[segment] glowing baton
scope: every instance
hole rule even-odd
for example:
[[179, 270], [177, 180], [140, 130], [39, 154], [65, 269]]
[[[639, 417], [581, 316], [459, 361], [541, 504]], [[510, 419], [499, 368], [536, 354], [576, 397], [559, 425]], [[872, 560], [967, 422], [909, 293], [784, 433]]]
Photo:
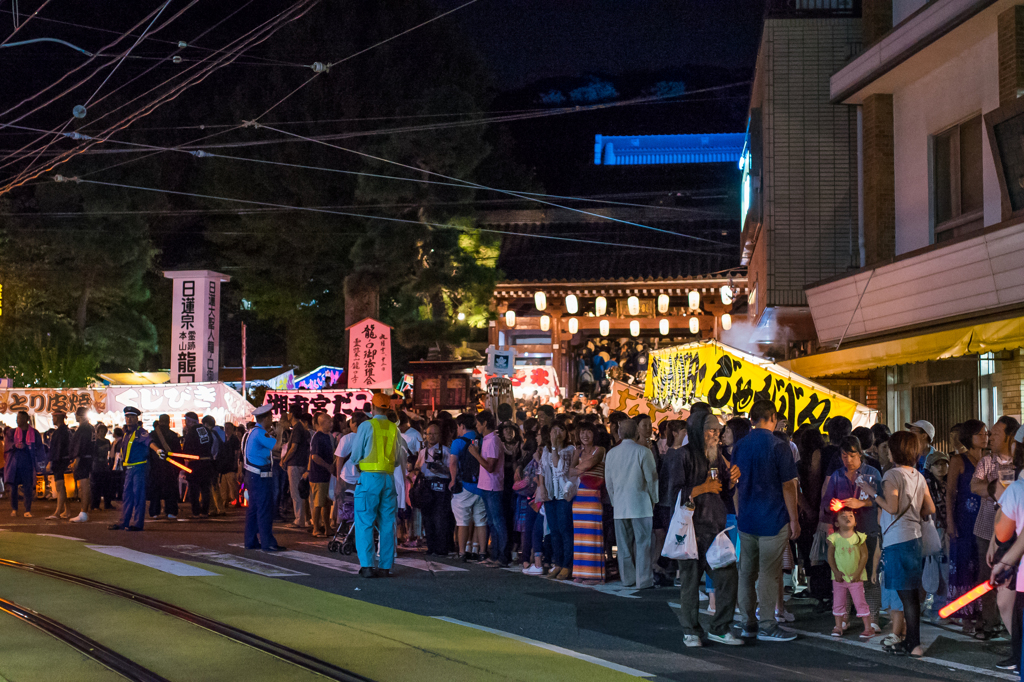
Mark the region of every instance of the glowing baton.
[[944, 619], [960, 609], [991, 591], [994, 587], [988, 580], [967, 592], [957, 599], [940, 609], [939, 613], [940, 617]]
[[168, 459], [164, 461], [166, 461], [185, 471], [187, 473], [192, 473], [192, 469], [189, 468], [177, 462], [172, 459]]
[[842, 501], [837, 499], [832, 499], [830, 503], [830, 510], [835, 513], [840, 511], [844, 505]]
[[168, 452], [166, 456], [173, 457], [177, 457], [185, 459], [198, 460], [200, 456], [191, 455], [182, 453], [178, 453]]

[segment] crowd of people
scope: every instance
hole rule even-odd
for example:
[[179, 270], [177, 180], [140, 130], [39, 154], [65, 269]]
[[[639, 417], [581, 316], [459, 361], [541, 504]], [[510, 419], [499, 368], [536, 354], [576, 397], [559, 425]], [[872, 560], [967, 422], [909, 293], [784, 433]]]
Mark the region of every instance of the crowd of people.
[[[195, 519], [220, 514], [249, 501], [246, 548], [279, 551], [269, 525], [276, 518], [323, 538], [352, 525], [364, 577], [389, 575], [395, 547], [425, 547], [426, 555], [498, 568], [519, 565], [523, 574], [595, 585], [614, 580], [634, 589], [678, 585], [680, 592], [679, 618], [686, 646], [793, 640], [787, 591], [816, 600], [818, 610], [834, 614], [833, 636], [844, 637], [856, 617], [864, 626], [857, 635], [863, 641], [878, 639], [888, 652], [921, 657], [921, 620], [997, 572], [1007, 573], [1024, 521], [1024, 427], [1006, 415], [991, 426], [972, 419], [951, 429], [952, 452], [937, 449], [935, 428], [922, 419], [893, 434], [885, 424], [856, 428], [844, 417], [832, 417], [822, 431], [808, 425], [791, 432], [770, 401], [756, 401], [747, 417], [719, 418], [705, 403], [692, 404], [688, 418], [654, 424], [646, 414], [633, 417], [587, 402], [555, 406], [530, 401], [424, 417], [381, 396], [350, 416], [291, 412], [275, 420], [267, 405], [244, 427], [188, 413], [180, 436], [164, 415], [147, 431], [139, 425], [139, 410], [127, 408], [124, 427], [93, 426], [81, 409], [71, 430], [63, 413], [53, 414], [54, 428], [41, 435], [22, 411], [16, 428], [3, 430], [4, 476], [14, 515], [30, 516], [37, 475], [45, 476], [58, 507], [51, 518], [85, 522], [92, 511], [121, 503], [121, 519], [111, 529], [142, 530], [145, 516], [175, 519], [185, 498]], [[1012, 581], [954, 613], [952, 622], [976, 639], [1008, 638], [1015, 652], [999, 668], [1019, 667], [1022, 600]], [[666, 560], [663, 551], [683, 516], [696, 541], [682, 560]], [[64, 480], [70, 472], [75, 480], [81, 510], [73, 516]], [[187, 456], [188, 474], [168, 458], [175, 453]], [[710, 618], [706, 632], [698, 616], [704, 601]], [[735, 612], [741, 616], [738, 636], [731, 630]]]

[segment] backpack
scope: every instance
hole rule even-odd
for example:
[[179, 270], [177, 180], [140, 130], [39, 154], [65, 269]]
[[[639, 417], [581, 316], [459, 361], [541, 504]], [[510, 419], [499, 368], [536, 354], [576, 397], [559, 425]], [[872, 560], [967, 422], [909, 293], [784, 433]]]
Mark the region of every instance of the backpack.
[[474, 441], [465, 437], [460, 437], [456, 439], [466, 442], [466, 448], [463, 449], [458, 456], [458, 473], [460, 483], [467, 483], [475, 485], [479, 479], [480, 464], [472, 455], [469, 451], [469, 445]]

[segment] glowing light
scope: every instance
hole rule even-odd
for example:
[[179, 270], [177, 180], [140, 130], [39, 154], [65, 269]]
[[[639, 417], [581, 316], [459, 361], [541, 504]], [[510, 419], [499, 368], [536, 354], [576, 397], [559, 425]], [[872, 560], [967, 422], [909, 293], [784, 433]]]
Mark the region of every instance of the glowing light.
[[179, 453], [167, 452], [167, 456], [193, 460], [198, 460], [200, 456], [191, 455], [183, 453]]
[[601, 336], [608, 336], [610, 331], [610, 325], [608, 319], [602, 319], [599, 324], [599, 328]]
[[727, 313], [722, 315], [721, 321], [723, 329], [727, 331], [731, 329], [732, 323], [731, 315]]
[[658, 296], [657, 307], [659, 314], [664, 314], [668, 313], [670, 300], [668, 294], [662, 294]]
[[465, 313], [461, 312], [460, 311], [457, 315], [457, 319], [460, 321], [465, 321], [466, 317]]
[[691, 334], [695, 334], [699, 333], [700, 326], [697, 317], [691, 317], [688, 324]]
[[700, 308], [700, 293], [695, 290], [691, 290], [688, 294], [688, 300], [689, 308], [694, 310]]
[[595, 315], [599, 317], [604, 316], [607, 311], [607, 299], [603, 296], [598, 296], [595, 301]]
[[565, 299], [565, 308], [568, 313], [573, 315], [577, 314], [579, 309], [577, 297], [573, 294], [569, 294]]
[[535, 301], [535, 306], [538, 311], [544, 311], [547, 306], [546, 296], [543, 291], [539, 291], [535, 293], [534, 299]]
[[546, 315], [542, 315], [540, 319], [540, 327], [542, 331], [549, 331], [550, 327], [550, 316]]
[[181, 469], [187, 473], [192, 473], [192, 469], [181, 464], [177, 462], [172, 459], [168, 459], [164, 461], [166, 461]]
[[640, 305], [638, 297], [634, 296], [630, 296], [627, 300], [627, 305], [629, 314], [633, 316], [639, 315], [640, 311]]
[[570, 334], [575, 335], [578, 331], [579, 327], [577, 318], [569, 318], [568, 323], [568, 330]]
[[638, 320], [632, 320], [629, 327], [630, 329], [630, 334], [635, 337], [639, 336], [640, 332], [640, 325]]
[[830, 510], [835, 513], [841, 510], [844, 505], [842, 501], [837, 499], [832, 499], [829, 506]]
[[505, 320], [506, 326], [510, 328], [514, 328], [516, 324], [516, 315], [514, 311], [508, 310], [505, 314]]
[[723, 285], [720, 290], [721, 300], [724, 305], [730, 305], [733, 301], [734, 294], [731, 286], [727, 285]]
[[991, 591], [994, 587], [987, 581], [979, 585], [939, 610], [940, 618], [945, 619], [955, 612]]
[[668, 335], [670, 327], [669, 326], [669, 321], [666, 319], [661, 319], [659, 323], [659, 331], [662, 336]]

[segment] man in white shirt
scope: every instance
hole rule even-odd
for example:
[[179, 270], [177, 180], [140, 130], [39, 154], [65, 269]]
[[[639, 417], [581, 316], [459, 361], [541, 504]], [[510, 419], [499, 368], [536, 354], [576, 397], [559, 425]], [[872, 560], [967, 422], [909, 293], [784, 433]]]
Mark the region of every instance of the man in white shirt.
[[605, 485], [614, 510], [614, 520], [618, 551], [619, 572], [623, 586], [629, 587], [635, 584], [638, 589], [653, 587], [653, 575], [651, 559], [651, 540], [654, 506], [659, 500], [657, 465], [652, 451], [638, 442], [638, 423], [630, 418], [618, 423], [618, 434], [622, 441], [607, 453], [605, 463]]
[[419, 453], [423, 446], [423, 439], [422, 435], [413, 425], [407, 413], [403, 410], [398, 412], [399, 422], [399, 430], [408, 447], [409, 452], [415, 455]]
[[341, 437], [335, 451], [335, 465], [337, 473], [337, 479], [335, 489], [335, 504], [333, 516], [336, 524], [340, 522], [340, 513], [345, 491], [353, 491], [359, 480], [360, 470], [358, 466], [350, 460], [357, 430], [360, 424], [368, 419], [364, 412], [358, 411], [353, 414], [349, 423], [350, 432]]

